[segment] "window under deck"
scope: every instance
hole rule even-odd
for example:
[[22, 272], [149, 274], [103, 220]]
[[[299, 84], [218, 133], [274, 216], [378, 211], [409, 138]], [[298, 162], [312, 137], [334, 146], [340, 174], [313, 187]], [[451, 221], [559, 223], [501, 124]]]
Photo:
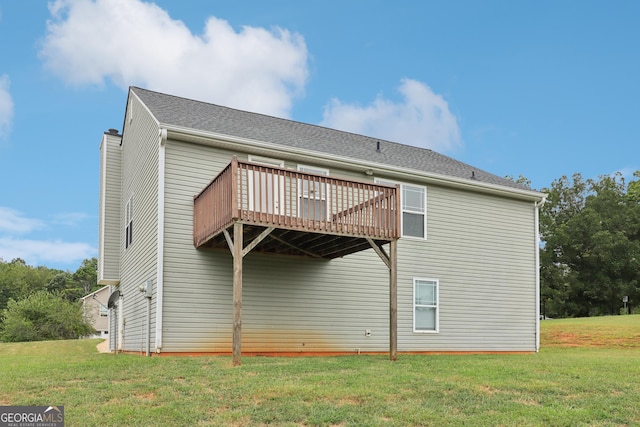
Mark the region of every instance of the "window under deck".
[[235, 159], [194, 198], [194, 245], [198, 248], [228, 248], [230, 232], [236, 222], [243, 223], [244, 242], [253, 242], [248, 250], [288, 255], [299, 255], [330, 259], [369, 249], [374, 245], [379, 246], [399, 238], [400, 215], [399, 192], [397, 187], [350, 180], [262, 165]]

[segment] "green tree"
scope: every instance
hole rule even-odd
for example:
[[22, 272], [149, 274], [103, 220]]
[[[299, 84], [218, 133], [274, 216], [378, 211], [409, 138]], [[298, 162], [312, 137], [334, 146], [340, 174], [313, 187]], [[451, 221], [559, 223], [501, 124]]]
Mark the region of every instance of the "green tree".
[[53, 277], [46, 285], [44, 289], [49, 292], [57, 294], [71, 302], [76, 301], [83, 296], [81, 291], [78, 287], [73, 278], [73, 274], [69, 272], [60, 272]]
[[632, 202], [640, 203], [640, 171], [637, 171], [632, 175], [639, 180], [632, 181], [628, 184], [628, 188], [627, 195]]
[[17, 258], [9, 262], [0, 261], [0, 310], [6, 308], [7, 304], [10, 299], [19, 300], [24, 298], [36, 291], [44, 289], [53, 277], [62, 271], [46, 268], [48, 267], [33, 267], [26, 264], [24, 260]]
[[61, 272], [52, 278], [45, 288], [51, 292], [58, 292], [61, 296], [70, 301], [77, 301], [84, 296], [96, 290], [100, 287], [97, 283], [97, 258], [93, 258], [83, 260], [82, 264], [74, 273], [66, 272]]
[[640, 204], [636, 197], [637, 181], [632, 181], [627, 185], [621, 175], [602, 176], [597, 180], [584, 180], [580, 174], [575, 174], [571, 183], [565, 176], [553, 182], [551, 188], [542, 190], [548, 192], [548, 200], [541, 212], [540, 227], [543, 244], [541, 251], [541, 308], [544, 314], [552, 316], [584, 316], [619, 313], [623, 296], [628, 296], [634, 301], [640, 300]]
[[97, 285], [97, 258], [85, 259], [73, 275], [73, 279], [76, 284], [82, 291], [81, 297], [90, 293], [98, 289], [101, 285]]
[[79, 304], [70, 302], [58, 295], [43, 290], [34, 293], [28, 297], [19, 301], [10, 300], [7, 307], [2, 313], [3, 322], [0, 331], [0, 340], [6, 342], [35, 341], [46, 340], [69, 339], [77, 338], [91, 334], [94, 330], [90, 323], [83, 317], [82, 309]]
[[504, 178], [512, 181], [518, 184], [522, 185], [526, 187], [531, 188], [531, 180], [530, 180], [526, 177], [520, 174], [517, 179], [516, 177], [515, 179], [512, 175], [508, 175]]

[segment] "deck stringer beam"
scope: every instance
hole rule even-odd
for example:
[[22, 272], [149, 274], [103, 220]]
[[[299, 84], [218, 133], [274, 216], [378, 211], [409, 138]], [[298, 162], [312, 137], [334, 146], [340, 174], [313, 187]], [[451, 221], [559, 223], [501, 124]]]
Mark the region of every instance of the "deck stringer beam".
[[272, 232], [275, 228], [276, 227], [269, 227], [264, 230], [250, 243], [243, 249], [242, 254], [243, 258], [245, 256], [253, 249]]
[[[264, 230], [250, 243], [242, 249], [242, 257], [246, 256], [253, 249], [273, 231], [276, 227], [269, 227]], [[229, 233], [226, 229], [222, 231], [224, 235], [230, 250], [233, 254], [234, 250], [234, 242]]]
[[281, 238], [276, 236], [269, 236], [273, 239], [283, 244], [303, 253], [315, 258], [322, 258], [321, 256], [315, 253], [308, 251]]
[[233, 240], [230, 235], [227, 229], [223, 229], [223, 233], [225, 237], [227, 243], [232, 254], [234, 253], [234, 244]]
[[371, 238], [367, 237], [366, 239], [374, 250], [389, 269], [391, 269], [391, 261], [390, 256], [386, 252], [382, 246], [375, 243]]

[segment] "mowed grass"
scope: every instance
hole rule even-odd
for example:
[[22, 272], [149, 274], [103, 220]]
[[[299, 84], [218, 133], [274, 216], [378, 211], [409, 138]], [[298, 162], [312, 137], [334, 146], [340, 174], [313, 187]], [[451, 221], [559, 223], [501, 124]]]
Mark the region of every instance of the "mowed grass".
[[305, 357], [299, 358], [244, 357], [242, 367], [232, 367], [229, 357], [152, 357], [100, 354], [95, 349], [98, 340], [0, 344], [0, 405], [65, 405], [66, 426], [252, 426], [267, 425], [290, 426], [442, 426], [640, 426], [640, 315], [542, 321], [542, 348], [540, 353], [520, 355], [401, 355], [395, 363], [382, 356]]
[[547, 347], [591, 347], [640, 349], [640, 314], [630, 316], [613, 316], [593, 318], [585, 318], [554, 320], [546, 320], [541, 322], [543, 343]]

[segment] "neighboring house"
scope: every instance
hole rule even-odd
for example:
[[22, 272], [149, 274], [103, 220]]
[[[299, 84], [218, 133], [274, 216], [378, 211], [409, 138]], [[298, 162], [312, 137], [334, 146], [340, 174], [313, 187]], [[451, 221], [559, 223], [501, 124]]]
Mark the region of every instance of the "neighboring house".
[[96, 334], [91, 337], [108, 338], [109, 328], [109, 311], [107, 307], [107, 304], [110, 293], [110, 286], [103, 286], [103, 287], [81, 298], [84, 317], [90, 320], [91, 324], [96, 331]]
[[432, 151], [326, 128], [223, 107], [132, 87], [129, 92], [121, 136], [115, 129], [105, 133], [101, 145], [99, 283], [117, 288], [110, 346], [112, 350], [164, 353], [232, 353], [237, 364], [241, 354], [318, 354], [390, 352], [392, 360], [398, 352], [535, 352], [539, 346], [538, 209], [545, 195]]

